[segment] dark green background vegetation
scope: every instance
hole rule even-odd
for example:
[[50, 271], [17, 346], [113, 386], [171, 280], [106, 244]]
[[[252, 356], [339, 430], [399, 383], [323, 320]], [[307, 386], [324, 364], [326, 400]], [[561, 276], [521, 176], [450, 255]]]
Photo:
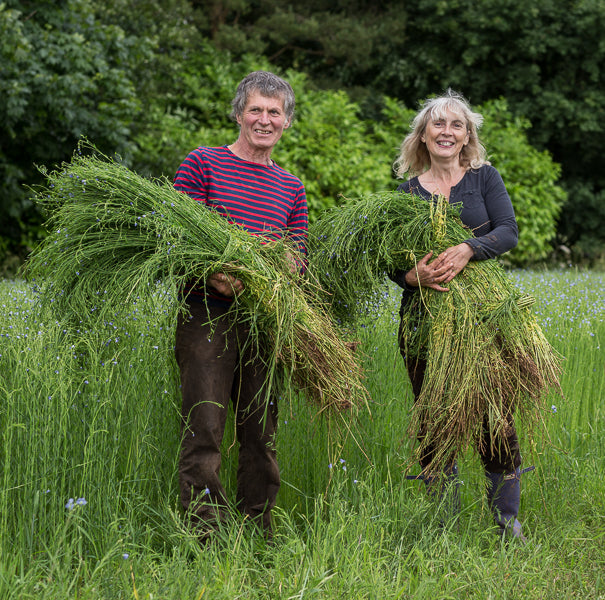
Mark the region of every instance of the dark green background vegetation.
[[[449, 86], [464, 93], [486, 118], [482, 135], [493, 164], [502, 172], [518, 215], [522, 241], [509, 257], [514, 265], [528, 265], [545, 260], [562, 259], [597, 264], [605, 255], [605, 177], [600, 146], [605, 126], [604, 109], [605, 2], [601, 0], [536, 0], [530, 4], [512, 0], [414, 0], [394, 2], [304, 0], [110, 0], [26, 1], [5, 0], [0, 6], [0, 272], [11, 274], [44, 232], [40, 215], [27, 188], [41, 181], [36, 164], [52, 168], [71, 157], [82, 135], [108, 154], [118, 153], [129, 166], [144, 175], [171, 177], [185, 154], [195, 146], [230, 143], [236, 137], [236, 126], [228, 119], [229, 103], [237, 83], [251, 69], [266, 68], [287, 76], [297, 93], [297, 119], [274, 153], [278, 162], [302, 178], [307, 187], [311, 216], [347, 196], [396, 187], [390, 168], [418, 101]], [[564, 244], [571, 254], [559, 254]]]

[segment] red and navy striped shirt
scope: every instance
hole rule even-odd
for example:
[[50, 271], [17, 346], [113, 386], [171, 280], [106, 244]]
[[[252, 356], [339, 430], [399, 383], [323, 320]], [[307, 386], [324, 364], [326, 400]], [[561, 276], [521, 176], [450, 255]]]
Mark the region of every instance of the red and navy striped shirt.
[[303, 255], [306, 255], [306, 244], [308, 229], [307, 201], [303, 182], [273, 162], [271, 166], [245, 161], [234, 154], [226, 147], [200, 147], [192, 151], [177, 170], [174, 180], [175, 188], [221, 213], [231, 222], [242, 226], [253, 235], [279, 239], [286, 233]]

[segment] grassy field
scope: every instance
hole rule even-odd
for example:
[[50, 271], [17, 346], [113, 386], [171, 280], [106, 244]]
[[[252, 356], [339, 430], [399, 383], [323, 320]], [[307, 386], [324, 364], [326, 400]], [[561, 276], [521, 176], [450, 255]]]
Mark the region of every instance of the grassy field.
[[[511, 271], [515, 283], [538, 299], [534, 309], [548, 339], [564, 357], [563, 396], [554, 394], [546, 400], [545, 430], [528, 439], [520, 425], [525, 466], [536, 465], [536, 470], [523, 476], [520, 518], [530, 542], [526, 547], [499, 540], [485, 500], [483, 474], [475, 453], [461, 457], [462, 511], [458, 519], [442, 528], [434, 505], [427, 499], [421, 483], [404, 478], [418, 468], [407, 465], [413, 441], [406, 430], [412, 393], [396, 345], [398, 292], [390, 287], [379, 314], [361, 332], [372, 414], [362, 413], [347, 433], [337, 422], [319, 418], [303, 398], [281, 403], [278, 448], [283, 483], [277, 500], [275, 543], [270, 545], [235, 513], [215, 543], [202, 549], [182, 526], [178, 499], [179, 393], [172, 353], [173, 333], [156, 327], [153, 315], [140, 314], [135, 304], [123, 307], [103, 329], [72, 338], [51, 319], [37, 314], [34, 292], [22, 282], [0, 282], [0, 388], [3, 398], [0, 413], [0, 598], [214, 599], [577, 598], [605, 598], [605, 353], [605, 277], [603, 273]], [[232, 429], [226, 430], [223, 478], [233, 492], [237, 452]]]

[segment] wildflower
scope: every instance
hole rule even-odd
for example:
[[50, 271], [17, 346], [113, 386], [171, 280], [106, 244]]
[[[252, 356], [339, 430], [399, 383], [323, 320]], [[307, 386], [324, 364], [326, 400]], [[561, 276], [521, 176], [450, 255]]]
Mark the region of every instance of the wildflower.
[[558, 412], [557, 411], [557, 407], [553, 404], [551, 407], [551, 411], [554, 413]]
[[129, 558], [129, 554], [127, 553], [123, 553], [122, 556], [123, 560], [127, 560]]
[[83, 497], [81, 497], [76, 500], [72, 499], [74, 498], [69, 498], [69, 499], [65, 506], [66, 509], [71, 511], [74, 507], [78, 505], [83, 506], [87, 504], [87, 500]]

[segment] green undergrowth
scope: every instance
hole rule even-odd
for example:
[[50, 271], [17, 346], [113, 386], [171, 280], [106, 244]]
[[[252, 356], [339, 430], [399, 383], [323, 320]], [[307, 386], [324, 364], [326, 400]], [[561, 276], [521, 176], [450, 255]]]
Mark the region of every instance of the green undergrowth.
[[[32, 290], [22, 282], [3, 282], [0, 286], [0, 464], [0, 598], [224, 599], [567, 598], [605, 598], [605, 496], [602, 477], [605, 461], [602, 392], [605, 388], [603, 275], [599, 273], [513, 271], [508, 273], [518, 287], [536, 297], [535, 315], [550, 343], [564, 356], [563, 394], [548, 397], [543, 427], [530, 436], [519, 422], [525, 466], [534, 465], [536, 470], [523, 475], [520, 519], [530, 543], [524, 547], [497, 536], [485, 499], [485, 481], [475, 452], [471, 449], [460, 458], [462, 509], [457, 519], [442, 524], [439, 509], [427, 498], [422, 481], [405, 479], [420, 470], [409, 461], [414, 444], [407, 430], [412, 395], [396, 345], [398, 291], [394, 288], [360, 330], [358, 354], [364, 365], [371, 405], [343, 430], [342, 422], [317, 416], [317, 411], [301, 396], [281, 400], [278, 445], [282, 482], [275, 511], [275, 538], [269, 543], [237, 513], [203, 548], [184, 527], [178, 501], [179, 392], [172, 368], [172, 332], [157, 328], [153, 316], [124, 308], [123, 317], [99, 329], [97, 343], [86, 349], [68, 343], [58, 325], [35, 313]], [[237, 453], [232, 427], [226, 428], [222, 477], [233, 494]]]

